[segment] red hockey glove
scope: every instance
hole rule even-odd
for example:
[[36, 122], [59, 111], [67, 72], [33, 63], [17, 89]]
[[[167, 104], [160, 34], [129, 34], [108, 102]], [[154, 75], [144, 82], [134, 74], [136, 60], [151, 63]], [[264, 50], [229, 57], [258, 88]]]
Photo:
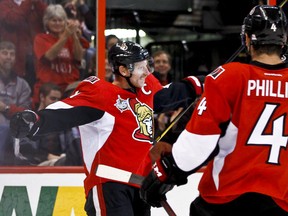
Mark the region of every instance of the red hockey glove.
[[16, 113], [11, 119], [10, 122], [10, 127], [11, 135], [16, 138], [21, 138], [26, 137], [29, 133], [34, 124], [38, 121], [39, 118], [37, 114], [34, 112], [30, 110], [24, 110], [26, 111]]
[[189, 77], [185, 77], [184, 80], [188, 82], [192, 85], [196, 94], [196, 96], [200, 96], [203, 92], [203, 88], [204, 78], [200, 77], [192, 76], [187, 76]]

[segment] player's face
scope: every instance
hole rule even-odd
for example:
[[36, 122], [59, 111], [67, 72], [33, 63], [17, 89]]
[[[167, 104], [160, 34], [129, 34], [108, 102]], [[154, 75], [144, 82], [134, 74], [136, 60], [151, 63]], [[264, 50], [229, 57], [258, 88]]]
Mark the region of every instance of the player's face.
[[150, 72], [149, 71], [147, 66], [148, 64], [147, 60], [143, 60], [145, 61], [136, 62], [134, 65], [134, 69], [132, 73], [132, 78], [131, 76], [130, 81], [135, 87], [142, 88], [144, 86], [146, 77], [148, 76]]

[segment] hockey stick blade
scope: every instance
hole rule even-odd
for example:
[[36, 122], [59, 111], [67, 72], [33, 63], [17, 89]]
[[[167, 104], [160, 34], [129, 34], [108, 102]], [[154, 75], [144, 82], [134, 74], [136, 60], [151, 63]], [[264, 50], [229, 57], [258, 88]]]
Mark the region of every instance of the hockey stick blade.
[[[97, 176], [108, 179], [122, 182], [126, 183], [130, 183], [135, 184], [141, 186], [143, 181], [145, 177], [135, 174], [131, 172], [120, 169], [113, 167], [101, 164], [99, 164], [97, 169], [96, 172], [96, 176]], [[169, 204], [166, 200], [161, 200], [160, 202], [162, 206], [165, 210], [169, 216], [177, 216]]]

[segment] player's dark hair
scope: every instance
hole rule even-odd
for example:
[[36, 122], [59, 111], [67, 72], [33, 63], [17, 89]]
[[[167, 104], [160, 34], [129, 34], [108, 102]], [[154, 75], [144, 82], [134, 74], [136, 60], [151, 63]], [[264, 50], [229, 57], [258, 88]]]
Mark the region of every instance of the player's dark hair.
[[279, 55], [280, 57], [283, 53], [283, 49], [281, 45], [254, 45], [254, 50], [257, 55], [266, 54], [270, 55], [275, 54]]

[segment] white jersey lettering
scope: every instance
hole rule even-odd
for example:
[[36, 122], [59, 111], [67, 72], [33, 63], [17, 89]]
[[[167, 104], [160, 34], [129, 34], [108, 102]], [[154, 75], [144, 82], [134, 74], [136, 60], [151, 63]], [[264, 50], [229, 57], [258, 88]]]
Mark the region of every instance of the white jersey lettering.
[[277, 81], [269, 80], [248, 80], [247, 96], [265, 96], [281, 98], [288, 98], [288, 82]]

